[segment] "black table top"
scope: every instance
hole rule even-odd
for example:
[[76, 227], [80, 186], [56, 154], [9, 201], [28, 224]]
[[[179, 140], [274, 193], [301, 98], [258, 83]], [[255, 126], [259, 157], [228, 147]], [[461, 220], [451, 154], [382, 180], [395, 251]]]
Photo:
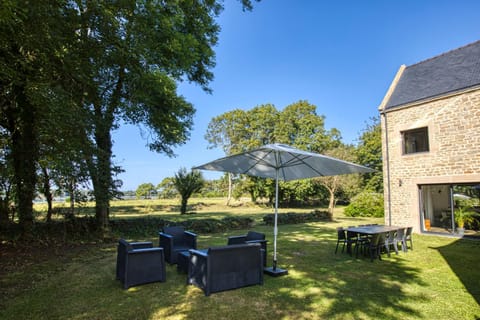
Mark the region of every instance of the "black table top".
[[371, 235], [381, 233], [385, 233], [391, 231], [396, 231], [400, 229], [404, 229], [405, 227], [396, 226], [376, 225], [371, 225], [369, 226], [350, 227], [344, 229], [347, 231], [354, 232], [364, 234], [369, 234]]

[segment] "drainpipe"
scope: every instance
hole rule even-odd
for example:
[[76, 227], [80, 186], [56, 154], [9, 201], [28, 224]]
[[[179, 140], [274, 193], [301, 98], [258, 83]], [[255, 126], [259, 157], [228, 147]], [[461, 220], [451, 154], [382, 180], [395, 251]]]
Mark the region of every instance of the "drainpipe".
[[390, 226], [392, 225], [391, 204], [391, 181], [390, 177], [389, 156], [389, 148], [388, 141], [389, 143], [388, 134], [388, 126], [386, 113], [383, 111], [380, 113], [382, 117], [383, 115], [385, 127], [385, 137], [386, 159], [386, 169], [387, 187], [387, 191], [388, 197], [387, 195], [388, 207], [388, 222]]
[[391, 188], [390, 169], [389, 164], [388, 131], [387, 117], [386, 108], [387, 104], [391, 97], [402, 75], [406, 68], [406, 65], [401, 65], [395, 76], [395, 77], [379, 107], [380, 115], [384, 117], [385, 128], [385, 132], [386, 160], [387, 187], [388, 197], [388, 217], [389, 225], [392, 225], [391, 204]]

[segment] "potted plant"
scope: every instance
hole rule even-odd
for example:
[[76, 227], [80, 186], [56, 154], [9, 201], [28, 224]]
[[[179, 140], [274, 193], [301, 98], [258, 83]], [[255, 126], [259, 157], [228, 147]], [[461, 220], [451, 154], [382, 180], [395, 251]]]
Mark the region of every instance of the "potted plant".
[[469, 203], [466, 201], [459, 202], [458, 208], [455, 211], [454, 215], [454, 219], [457, 225], [457, 231], [459, 235], [463, 235], [465, 228], [464, 230], [465, 223], [471, 223], [475, 220], [474, 219], [478, 214], [473, 210], [473, 206]]

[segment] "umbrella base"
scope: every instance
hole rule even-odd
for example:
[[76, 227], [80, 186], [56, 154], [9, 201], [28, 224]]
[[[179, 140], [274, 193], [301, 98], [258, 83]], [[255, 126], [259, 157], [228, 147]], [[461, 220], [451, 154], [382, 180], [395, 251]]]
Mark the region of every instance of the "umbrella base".
[[264, 269], [264, 273], [274, 277], [278, 277], [280, 276], [287, 275], [288, 274], [288, 270], [280, 268], [278, 268], [278, 267], [274, 269], [273, 267], [265, 267]]

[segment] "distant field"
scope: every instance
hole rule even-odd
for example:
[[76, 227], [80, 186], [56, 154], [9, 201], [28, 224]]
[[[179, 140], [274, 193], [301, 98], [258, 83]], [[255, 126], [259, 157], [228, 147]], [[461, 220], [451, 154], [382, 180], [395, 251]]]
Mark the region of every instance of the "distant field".
[[[232, 200], [228, 206], [226, 203], [226, 198], [191, 198], [189, 202], [187, 215], [180, 215], [180, 199], [150, 199], [128, 200], [119, 200], [111, 201], [111, 219], [117, 219], [139, 217], [158, 217], [169, 220], [186, 219], [184, 218], [193, 219], [216, 218], [220, 219], [229, 216], [237, 216], [250, 217], [257, 221], [262, 219], [264, 215], [275, 212], [273, 206], [266, 204], [256, 204], [251, 202], [248, 198], [244, 198], [237, 200]], [[77, 216], [94, 215], [94, 202], [90, 202], [76, 207], [75, 210]], [[315, 209], [325, 209], [327, 208], [312, 207], [308, 208], [279, 208], [279, 212], [289, 212], [308, 213]], [[41, 220], [44, 219], [47, 209], [47, 205], [43, 203], [41, 204], [35, 204], [34, 208], [37, 213], [37, 219]], [[53, 207], [58, 211], [68, 210], [69, 203], [60, 203], [56, 202]], [[55, 215], [54, 219], [61, 218], [61, 215]]]

